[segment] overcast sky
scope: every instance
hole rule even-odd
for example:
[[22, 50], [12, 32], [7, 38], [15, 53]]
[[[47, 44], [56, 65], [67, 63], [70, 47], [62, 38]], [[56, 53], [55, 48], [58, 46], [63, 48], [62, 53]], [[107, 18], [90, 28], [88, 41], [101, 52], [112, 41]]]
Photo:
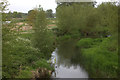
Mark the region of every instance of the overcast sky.
[[[10, 9], [8, 10], [13, 12], [14, 11], [27, 13], [28, 11], [36, 7], [38, 7], [38, 5], [41, 5], [42, 6], [44, 10], [50, 9], [54, 10], [52, 11], [55, 12], [55, 7], [56, 9], [57, 5], [55, 1], [56, 0], [8, 0], [8, 1], [10, 4], [8, 8]], [[111, 1], [109, 0], [95, 0], [100, 3], [103, 1], [105, 2], [106, 1]]]

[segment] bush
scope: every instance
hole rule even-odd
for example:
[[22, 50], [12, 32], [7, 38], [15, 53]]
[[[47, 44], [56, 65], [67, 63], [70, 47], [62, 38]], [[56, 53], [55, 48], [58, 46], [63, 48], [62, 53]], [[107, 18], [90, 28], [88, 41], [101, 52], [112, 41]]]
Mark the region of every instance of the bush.
[[34, 67], [35, 68], [40, 68], [38, 67], [43, 68], [45, 68], [49, 70], [53, 70], [53, 69], [50, 64], [51, 63], [46, 63], [48, 62], [44, 59], [39, 59], [41, 60], [36, 61]]
[[71, 38], [71, 36], [69, 35], [63, 35], [65, 36], [62, 36], [58, 39], [65, 41], [63, 40], [67, 40]]
[[[25, 66], [30, 66], [35, 64], [33, 64], [36, 60], [37, 62], [40, 58], [44, 58], [43, 54], [41, 53], [39, 49], [32, 47], [31, 42], [28, 38], [28, 37], [25, 38], [17, 36], [14, 40], [13, 38], [12, 40], [7, 42], [3, 47], [4, 54], [3, 58], [4, 56], [3, 62], [4, 60], [3, 65], [3, 78], [12, 78], [16, 77], [16, 76], [20, 78], [20, 77], [24, 78], [25, 77], [29, 77], [30, 74], [28, 73], [31, 72], [26, 70], [25, 72], [24, 70], [20, 73], [22, 74], [19, 74], [20, 70], [20, 65]], [[23, 34], [19, 35], [22, 36], [22, 35]], [[8, 57], [9, 55], [9, 59]]]
[[19, 73], [19, 75], [15, 77], [17, 78], [32, 78], [32, 74], [31, 70], [23, 70]]
[[77, 46], [83, 48], [89, 48], [93, 43], [93, 39], [89, 38], [84, 38], [82, 39], [77, 42]]

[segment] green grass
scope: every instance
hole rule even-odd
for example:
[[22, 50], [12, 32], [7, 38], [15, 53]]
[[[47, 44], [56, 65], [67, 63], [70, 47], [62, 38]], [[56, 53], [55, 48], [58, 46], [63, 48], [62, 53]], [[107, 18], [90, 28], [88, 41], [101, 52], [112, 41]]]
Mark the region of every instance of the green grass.
[[[80, 39], [82, 40], [78, 41], [77, 45], [81, 50], [81, 55], [82, 57], [81, 62], [87, 71], [89, 72], [90, 76], [90, 77], [94, 78], [92, 77], [97, 77], [102, 78], [100, 77], [107, 78], [116, 78], [117, 76], [118, 65], [118, 61], [117, 48], [115, 51], [115, 48], [112, 52], [110, 48], [114, 48], [115, 44], [113, 44], [112, 44], [111, 43], [113, 43], [111, 39], [109, 38], [97, 39], [83, 38], [85, 39]], [[109, 46], [111, 45], [109, 44], [114, 45], [113, 46]]]

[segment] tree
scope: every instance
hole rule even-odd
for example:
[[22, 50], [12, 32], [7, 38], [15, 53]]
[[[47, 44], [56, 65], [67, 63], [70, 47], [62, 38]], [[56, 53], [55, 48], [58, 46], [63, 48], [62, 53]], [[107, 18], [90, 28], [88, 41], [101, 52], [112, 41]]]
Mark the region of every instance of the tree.
[[48, 9], [46, 12], [47, 18], [54, 18], [53, 12], [52, 9]]
[[44, 53], [45, 57], [48, 59], [49, 59], [51, 51], [55, 48], [53, 48], [54, 37], [52, 33], [50, 33], [52, 32], [47, 29], [47, 21], [45, 12], [40, 6], [37, 10], [37, 13], [36, 18], [34, 24], [34, 30], [35, 32], [33, 38], [33, 43], [34, 47], [38, 48], [38, 50], [39, 48], [41, 52]]
[[32, 25], [34, 24], [36, 18], [37, 10], [33, 9], [35, 10], [32, 10], [28, 11], [28, 15], [27, 19], [29, 24]]
[[108, 33], [106, 34], [109, 34], [113, 36], [117, 35], [115, 36], [117, 36], [118, 30], [118, 8], [115, 3], [103, 3], [99, 6], [98, 7], [98, 11], [100, 14], [99, 13], [100, 17], [100, 26], [102, 26], [102, 29]]
[[[12, 70], [11, 71], [11, 67], [13, 67], [12, 63], [12, 59], [11, 55], [12, 51], [11, 52], [12, 48], [11, 44], [8, 43], [14, 38], [13, 35], [13, 31], [11, 31], [12, 27], [12, 25], [10, 24], [2, 24], [2, 26], [1, 25], [0, 28], [2, 27], [2, 31], [2, 35], [0, 33], [0, 37], [2, 36], [2, 38], [1, 37], [0, 39], [2, 39], [2, 54], [2, 58], [1, 57], [0, 59], [2, 59], [2, 77], [4, 78], [5, 77], [9, 78], [8, 77], [10, 78], [10, 76], [11, 78], [10, 73], [14, 72], [13, 73], [15, 72]], [[2, 13], [5, 13], [3, 12], [7, 10], [8, 2], [5, 0], [3, 0], [0, 4], [2, 5], [0, 6], [2, 9], [1, 8], [0, 13], [4, 14]], [[2, 19], [3, 21], [6, 20], [6, 15], [3, 15]], [[1, 46], [1, 41], [0, 44]], [[1, 67], [1, 63], [0, 65]]]
[[22, 16], [20, 12], [14, 11], [13, 14], [13, 18], [22, 18]]
[[[118, 11], [117, 6], [116, 7], [115, 3], [104, 3], [99, 6], [96, 8], [90, 4], [92, 4], [92, 2], [90, 3], [62, 3], [58, 5], [57, 10], [58, 27], [61, 32], [60, 32], [62, 35], [67, 34], [74, 34], [78, 32], [79, 29], [80, 34], [87, 37], [98, 37], [102, 36], [104, 37], [111, 34], [113, 35], [114, 33], [117, 34], [117, 31], [118, 27], [117, 29], [118, 20], [117, 22], [118, 18], [117, 20], [118, 14], [117, 16]], [[115, 20], [117, 21], [114, 21]]]
[[96, 25], [98, 21], [99, 17], [97, 16], [97, 12], [95, 8], [91, 5], [93, 3], [64, 3], [60, 4], [57, 8], [57, 15], [58, 23], [58, 27], [63, 35], [66, 34], [80, 34], [78, 33], [79, 31], [85, 33], [83, 34], [87, 35], [91, 32], [92, 32]]
[[12, 15], [13, 16], [11, 11], [10, 10], [7, 14], [7, 19], [10, 20], [12, 19]]
[[7, 7], [9, 5], [7, 0], [1, 0], [0, 3], [0, 12], [2, 12], [2, 13], [7, 10], [8, 10]]
[[8, 4], [9, 5], [7, 0], [1, 0], [0, 3], [0, 14], [2, 14], [2, 19], [1, 17], [2, 21], [5, 21], [6, 20], [6, 16], [8, 15], [4, 14], [6, 13], [4, 12], [8, 10], [7, 6], [8, 8]]

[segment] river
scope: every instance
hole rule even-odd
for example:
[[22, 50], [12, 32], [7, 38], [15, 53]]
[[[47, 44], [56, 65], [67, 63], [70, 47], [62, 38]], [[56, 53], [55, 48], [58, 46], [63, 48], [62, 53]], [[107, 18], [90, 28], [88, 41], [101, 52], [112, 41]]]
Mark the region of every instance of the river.
[[52, 74], [52, 78], [88, 78], [88, 74], [84, 69], [78, 62], [80, 59], [81, 58], [77, 55], [78, 54], [74, 52], [74, 48], [73, 44], [75, 43], [72, 43], [72, 44], [67, 41], [67, 43], [65, 43], [59, 47], [55, 49], [55, 50], [52, 54], [52, 55], [51, 59], [53, 64], [54, 64], [55, 68], [55, 72]]
[[52, 77], [57, 78], [88, 78], [88, 75], [86, 71], [79, 65], [75, 65], [70, 63], [70, 60], [61, 58], [58, 54], [58, 52], [57, 54], [58, 49], [54, 49], [56, 50], [52, 53], [52, 61], [55, 65], [55, 71], [52, 75]]

